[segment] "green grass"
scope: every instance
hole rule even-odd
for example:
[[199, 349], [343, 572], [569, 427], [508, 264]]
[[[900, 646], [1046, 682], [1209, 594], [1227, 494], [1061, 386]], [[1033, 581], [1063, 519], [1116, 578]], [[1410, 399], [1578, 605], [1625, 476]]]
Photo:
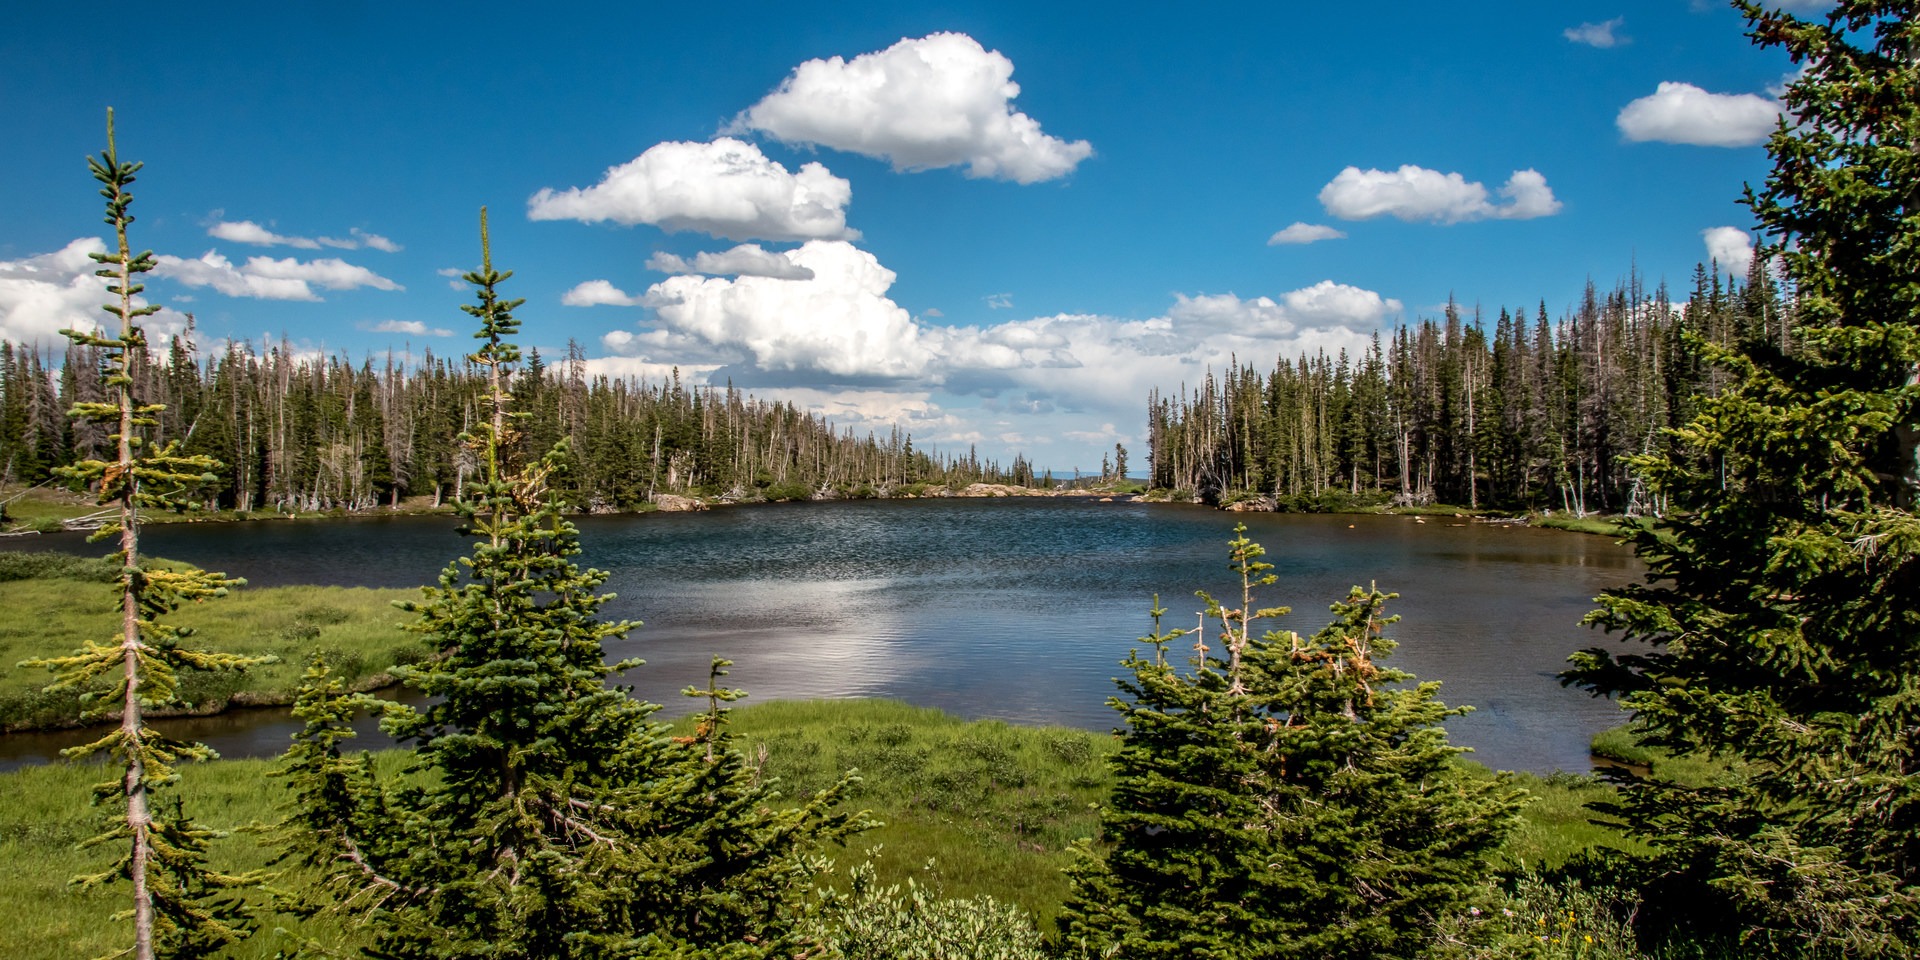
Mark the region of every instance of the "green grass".
[[0, 500], [5, 506], [0, 509], [5, 521], [0, 521], [0, 532], [18, 532], [27, 531], [50, 532], [60, 530], [62, 522], [98, 513], [103, 509], [88, 498], [51, 486], [24, 488], [14, 485], [0, 485]]
[[1591, 744], [1591, 751], [1594, 756], [1620, 765], [1637, 774], [1691, 786], [1709, 785], [1736, 774], [1738, 769], [1731, 761], [1694, 754], [1677, 755], [1658, 747], [1643, 744], [1638, 731], [1630, 724], [1603, 731], [1594, 737]]
[[[1010, 726], [996, 721], [966, 722], [940, 712], [887, 700], [773, 702], [733, 712], [731, 729], [744, 751], [793, 803], [856, 767], [863, 779], [847, 802], [886, 823], [837, 852], [833, 877], [845, 878], [847, 868], [875, 855], [879, 882], [896, 885], [909, 878], [947, 898], [989, 894], [1029, 912], [1046, 930], [1066, 895], [1067, 848], [1078, 838], [1098, 835], [1096, 805], [1106, 797], [1112, 780], [1106, 762], [1119, 743], [1113, 736], [1075, 730]], [[125, 924], [105, 920], [125, 903], [124, 887], [85, 893], [66, 886], [67, 877], [103, 868], [107, 850], [76, 851], [75, 844], [95, 831], [101, 811], [88, 808], [89, 786], [106, 772], [97, 765], [56, 764], [0, 774], [0, 902], [16, 907], [7, 927], [11, 960], [100, 955], [129, 941]], [[191, 816], [232, 835], [215, 846], [215, 862], [226, 870], [265, 866], [271, 854], [244, 826], [277, 820], [282, 791], [268, 761], [220, 761], [183, 766], [180, 793]], [[1558, 775], [1544, 779], [1522, 774], [1513, 780], [1536, 797], [1501, 858], [1507, 867], [1552, 868], [1591, 844], [1636, 849], [1608, 827], [1592, 824], [1582, 804], [1611, 795], [1612, 787], [1593, 779]], [[230, 951], [237, 958], [265, 958], [305, 937], [342, 952], [358, 946], [335, 917], [269, 917], [254, 939]], [[394, 750], [381, 755], [383, 769], [397, 772], [407, 755]], [[302, 882], [298, 874], [277, 881], [288, 889]]]
[[[950, 898], [990, 893], [1047, 921], [1065, 897], [1066, 846], [1097, 831], [1092, 804], [1105, 796], [1109, 779], [1105, 763], [1114, 738], [1082, 731], [963, 721], [940, 712], [887, 701], [769, 703], [735, 712], [731, 728], [749, 758], [764, 756], [763, 775], [779, 778], [783, 794], [795, 802], [857, 765], [864, 778], [848, 802], [887, 823], [836, 852], [835, 876], [873, 854], [882, 884], [902, 883], [908, 876]], [[124, 886], [103, 894], [68, 888], [67, 877], [104, 868], [107, 850], [76, 851], [75, 844], [95, 832], [99, 811], [88, 808], [89, 787], [106, 772], [98, 765], [57, 764], [0, 774], [0, 902], [21, 907], [8, 926], [9, 960], [100, 955], [131, 940], [124, 925], [104, 921], [127, 900]], [[191, 816], [232, 835], [214, 848], [222, 869], [252, 869], [265, 865], [271, 853], [241, 827], [276, 820], [282, 791], [268, 761], [219, 761], [182, 767], [181, 795]], [[253, 939], [230, 952], [237, 957], [270, 957], [294, 938], [312, 938], [334, 949], [354, 946], [337, 921], [276, 916]], [[384, 768], [397, 771], [405, 755], [395, 750], [382, 755]]]
[[1614, 786], [1598, 778], [1556, 773], [1546, 777], [1522, 773], [1513, 775], [1515, 785], [1527, 791], [1533, 799], [1522, 811], [1521, 822], [1499, 854], [1502, 867], [1534, 871], [1556, 869], [1578, 853], [1597, 847], [1607, 847], [1637, 853], [1646, 851], [1644, 845], [1629, 838], [1606, 822], [1597, 822], [1588, 804], [1611, 799], [1615, 794]]
[[1625, 517], [1577, 517], [1558, 515], [1554, 516], [1534, 516], [1529, 521], [1532, 526], [1613, 537], [1624, 537], [1632, 533], [1634, 521]]
[[[90, 495], [77, 494], [63, 488], [47, 485], [24, 489], [16, 485], [0, 485], [0, 501], [6, 501], [0, 533], [55, 532], [64, 529], [63, 522], [88, 517], [102, 516], [116, 508], [99, 506]], [[312, 519], [339, 518], [354, 515], [392, 515], [447, 514], [453, 512], [450, 503], [434, 508], [431, 497], [417, 496], [403, 499], [397, 508], [383, 505], [364, 511], [350, 511], [339, 508], [321, 511], [286, 512], [267, 507], [246, 511], [226, 510], [150, 511], [141, 513], [142, 524], [197, 522], [225, 522], [274, 519]]]
[[[190, 642], [201, 648], [278, 658], [277, 662], [221, 673], [186, 672], [182, 677], [182, 697], [203, 713], [232, 705], [289, 704], [310, 655], [320, 652], [347, 682], [366, 688], [385, 684], [383, 675], [398, 663], [420, 660], [426, 652], [419, 639], [399, 628], [409, 617], [391, 602], [416, 596], [412, 591], [299, 586], [256, 589], [237, 587], [228, 597], [185, 607], [169, 620], [197, 631]], [[73, 725], [83, 708], [77, 691], [44, 692], [53, 677], [47, 670], [14, 667], [22, 660], [71, 653], [87, 642], [113, 642], [118, 634], [118, 594], [105, 561], [0, 552], [0, 609], [31, 614], [0, 618], [0, 730], [42, 729]]]
[[731, 727], [750, 759], [765, 751], [764, 774], [778, 778], [783, 793], [794, 800], [826, 787], [845, 770], [857, 769], [862, 778], [847, 805], [871, 810], [886, 825], [862, 836], [840, 860], [851, 865], [879, 847], [876, 868], [881, 884], [903, 883], [909, 877], [949, 898], [989, 894], [1030, 911], [1045, 925], [1057, 911], [1068, 889], [1061, 871], [1070, 861], [1069, 845], [1099, 830], [1094, 805], [1106, 796], [1111, 779], [1105, 761], [1119, 743], [1112, 736], [1061, 728], [1019, 728], [995, 721], [966, 722], [939, 711], [885, 700], [771, 702], [734, 712]]
[[[3, 928], [8, 960], [96, 957], [119, 952], [132, 944], [131, 921], [108, 919], [130, 907], [131, 896], [125, 883], [89, 890], [68, 883], [73, 876], [105, 870], [118, 851], [100, 847], [79, 850], [78, 843], [99, 832], [106, 809], [90, 806], [91, 785], [109, 775], [104, 765], [59, 763], [0, 774], [0, 902], [10, 909]], [[225, 760], [182, 766], [179, 790], [161, 794], [163, 803], [178, 795], [189, 817], [226, 835], [213, 845], [212, 862], [219, 869], [236, 873], [268, 868], [274, 852], [254, 828], [280, 819], [283, 791], [279, 780], [270, 776], [273, 760]], [[349, 956], [360, 944], [337, 916], [323, 914], [306, 920], [285, 915], [267, 915], [255, 936], [220, 955], [243, 960], [267, 960], [309, 938]], [[397, 775], [405, 757], [397, 751], [381, 755], [383, 773]], [[304, 881], [299, 873], [281, 872], [270, 883], [293, 890]], [[258, 889], [247, 898], [264, 907], [270, 897]]]

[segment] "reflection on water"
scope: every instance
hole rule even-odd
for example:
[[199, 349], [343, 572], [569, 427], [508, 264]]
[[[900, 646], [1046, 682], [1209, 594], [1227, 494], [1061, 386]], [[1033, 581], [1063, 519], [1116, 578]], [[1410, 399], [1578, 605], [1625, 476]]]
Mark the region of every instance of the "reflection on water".
[[[762, 699], [888, 696], [965, 715], [1110, 730], [1116, 665], [1148, 630], [1150, 597], [1159, 592], [1173, 626], [1190, 624], [1201, 607], [1193, 590], [1228, 591], [1225, 544], [1236, 521], [1265, 546], [1280, 578], [1263, 600], [1294, 607], [1279, 626], [1310, 633], [1326, 623], [1328, 604], [1369, 581], [1398, 594], [1395, 665], [1443, 683], [1443, 698], [1478, 709], [1449, 728], [1491, 766], [1539, 771], [1588, 769], [1587, 740], [1621, 718], [1616, 706], [1561, 688], [1553, 677], [1573, 650], [1608, 641], [1577, 624], [1601, 589], [1636, 579], [1642, 569], [1627, 550], [1603, 538], [1505, 525], [1373, 516], [1236, 515], [1202, 508], [1060, 499], [889, 501], [756, 506], [687, 514], [583, 518], [584, 562], [609, 572], [606, 616], [647, 622], [608, 652], [649, 661], [621, 679], [674, 714], [688, 711], [677, 691], [702, 681], [711, 655], [736, 660], [729, 682]], [[404, 587], [431, 581], [462, 545], [445, 518], [154, 526], [145, 537], [151, 551], [244, 576], [254, 585], [301, 583]], [[282, 711], [253, 711], [187, 722], [229, 756], [278, 753], [293, 725]], [[50, 752], [53, 738], [0, 737], [0, 766]], [[76, 539], [46, 538], [34, 546], [95, 552]]]

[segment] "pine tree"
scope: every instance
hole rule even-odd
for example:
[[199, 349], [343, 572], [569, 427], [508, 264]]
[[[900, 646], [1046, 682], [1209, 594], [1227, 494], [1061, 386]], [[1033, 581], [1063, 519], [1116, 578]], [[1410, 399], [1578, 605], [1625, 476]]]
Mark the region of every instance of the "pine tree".
[[[118, 538], [118, 549], [109, 556], [122, 567], [116, 590], [121, 622], [118, 636], [70, 655], [25, 662], [55, 671], [59, 678], [46, 689], [86, 688], [96, 717], [119, 711], [119, 725], [103, 738], [63, 752], [71, 759], [108, 755], [122, 776], [95, 786], [95, 804], [115, 806], [106, 831], [86, 841], [87, 846], [120, 846], [123, 852], [110, 869], [78, 880], [89, 887], [123, 879], [132, 887], [133, 957], [203, 957], [250, 933], [249, 918], [232, 891], [257, 882], [257, 877], [223, 874], [206, 866], [207, 843], [217, 835], [186, 817], [177, 798], [163, 805], [154, 794], [176, 782], [175, 763], [214, 757], [211, 747], [167, 739], [145, 723], [144, 710], [178, 702], [179, 669], [240, 669], [262, 660], [184, 647], [190, 632], [161, 619], [183, 604], [222, 596], [240, 580], [181, 565], [157, 566], [139, 554], [140, 509], [189, 509], [191, 491], [212, 482], [213, 459], [180, 454], [176, 442], [155, 448], [146, 437], [164, 408], [136, 396], [134, 383], [148, 342], [138, 320], [159, 311], [158, 305], [140, 305], [138, 276], [155, 266], [151, 252], [133, 253], [128, 238], [132, 184], [141, 165], [118, 159], [112, 111], [107, 111], [107, 149], [88, 163], [106, 201], [106, 223], [114, 229], [115, 251], [94, 255], [113, 301], [102, 307], [119, 322], [116, 334], [62, 330], [77, 345], [98, 349], [106, 359], [106, 400], [75, 403], [72, 417], [106, 427], [116, 455], [112, 460], [87, 459], [61, 470], [65, 477], [94, 487], [100, 504], [115, 512], [94, 538]], [[111, 685], [104, 691], [92, 690], [103, 677]]]
[[1378, 664], [1395, 646], [1380, 631], [1395, 619], [1381, 612], [1390, 595], [1358, 588], [1333, 608], [1335, 620], [1312, 638], [1254, 627], [1288, 610], [1255, 607], [1254, 590], [1275, 580], [1241, 525], [1228, 554], [1243, 591], [1232, 608], [1203, 593], [1207, 616], [1218, 625], [1213, 648], [1200, 631], [1186, 673], [1168, 661], [1168, 645], [1190, 631], [1160, 631], [1162, 609], [1155, 600], [1151, 659], [1135, 651], [1124, 664], [1132, 676], [1111, 703], [1126, 719], [1111, 802], [1102, 812], [1103, 831], [1114, 847], [1101, 859], [1085, 851], [1074, 868], [1063, 928], [1067, 949], [1132, 958], [1365, 958], [1415, 956], [1429, 944], [1436, 919], [1461, 905], [1488, 871], [1487, 859], [1513, 823], [1521, 797], [1499, 780], [1472, 778], [1456, 764], [1441, 723], [1452, 711], [1436, 699], [1437, 683], [1411, 684], [1411, 675]]
[[1734, 378], [1726, 393], [1702, 401], [1670, 452], [1643, 461], [1651, 482], [1682, 511], [1633, 540], [1651, 570], [1648, 584], [1611, 592], [1590, 619], [1652, 649], [1631, 655], [1592, 650], [1577, 657], [1569, 680], [1621, 698], [1653, 745], [1729, 760], [1727, 781], [1701, 787], [1652, 778], [1629, 785], [1619, 814], [1656, 849], [1645, 862], [1643, 921], [1650, 936], [1741, 939], [1751, 951], [1784, 956], [1912, 956], [1920, 952], [1920, 557], [1920, 525], [1913, 512], [1920, 481], [1920, 228], [1912, 206], [1920, 185], [1920, 3], [1842, 0], [1823, 19], [1807, 20], [1740, 2], [1757, 44], [1784, 48], [1802, 68], [1785, 93], [1786, 115], [1767, 146], [1774, 165], [1766, 184], [1745, 197], [1768, 239], [1756, 259], [1781, 262], [1790, 287], [1789, 324], [1772, 317], [1731, 348], [1708, 351]]
[[405, 788], [382, 784], [368, 763], [344, 758], [339, 747], [348, 706], [317, 669], [300, 704], [307, 726], [285, 769], [298, 801], [282, 828], [289, 855], [328, 871], [321, 899], [368, 915], [377, 957], [765, 957], [793, 947], [794, 925], [813, 870], [812, 849], [866, 826], [861, 816], [831, 812], [845, 784], [795, 809], [773, 810], [774, 796], [723, 731], [721, 704], [741, 694], [716, 685], [726, 663], [717, 660], [709, 686], [710, 717], [699, 736], [678, 740], [648, 717], [657, 709], [605, 680], [639, 662], [606, 663], [602, 645], [634, 625], [597, 619], [605, 573], [574, 565], [580, 542], [551, 485], [566, 463], [565, 440], [535, 462], [521, 457], [520, 414], [511, 409], [518, 300], [503, 300], [496, 289], [511, 274], [494, 270], [482, 211], [482, 268], [466, 275], [477, 291], [480, 348], [470, 357], [487, 378], [486, 412], [462, 437], [479, 470], [456, 507], [474, 547], [407, 608], [420, 616], [412, 627], [443, 655], [397, 674], [432, 701], [418, 710], [386, 704], [386, 729], [414, 747], [430, 786]]

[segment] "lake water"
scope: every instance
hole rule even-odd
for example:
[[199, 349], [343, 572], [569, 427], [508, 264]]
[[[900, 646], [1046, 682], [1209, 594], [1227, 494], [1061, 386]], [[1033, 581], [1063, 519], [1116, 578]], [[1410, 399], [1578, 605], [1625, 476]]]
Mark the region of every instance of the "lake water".
[[[889, 697], [977, 718], [1111, 730], [1118, 716], [1106, 705], [1120, 661], [1150, 627], [1147, 610], [1158, 591], [1170, 626], [1191, 626], [1202, 606], [1193, 590], [1233, 596], [1224, 547], [1235, 523], [1245, 522], [1280, 577], [1258, 600], [1294, 609], [1279, 625], [1310, 633], [1328, 620], [1327, 606], [1357, 583], [1399, 593], [1394, 665], [1442, 683], [1441, 698], [1476, 710], [1448, 724], [1454, 739], [1495, 768], [1588, 771], [1588, 739], [1624, 718], [1615, 704], [1560, 687], [1554, 676], [1571, 652], [1609, 639], [1577, 624], [1600, 590], [1637, 579], [1643, 570], [1628, 550], [1606, 538], [1449, 518], [1228, 514], [1202, 507], [1062, 499], [874, 501], [763, 505], [699, 513], [583, 518], [584, 562], [610, 572], [606, 616], [646, 621], [608, 653], [648, 660], [622, 680], [675, 715], [692, 708], [677, 692], [701, 681], [714, 653], [736, 661], [729, 684], [749, 690], [750, 699]], [[405, 518], [151, 526], [143, 537], [146, 550], [243, 577], [256, 586], [297, 583], [403, 587], [429, 582], [464, 546], [448, 518]], [[278, 754], [292, 725], [282, 710], [167, 722], [177, 734], [207, 740], [228, 756]], [[0, 736], [0, 768], [43, 758], [76, 736]], [[20, 545], [98, 554], [100, 548], [63, 535]]]

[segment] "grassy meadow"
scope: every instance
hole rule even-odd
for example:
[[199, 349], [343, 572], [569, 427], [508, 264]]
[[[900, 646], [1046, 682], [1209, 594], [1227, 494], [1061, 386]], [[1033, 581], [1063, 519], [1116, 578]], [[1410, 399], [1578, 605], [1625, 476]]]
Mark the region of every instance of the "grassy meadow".
[[[1097, 806], [1111, 785], [1106, 761], [1119, 742], [1111, 735], [1070, 729], [1018, 727], [995, 721], [969, 721], [888, 700], [773, 702], [735, 711], [730, 728], [744, 753], [795, 802], [853, 768], [862, 778], [847, 801], [885, 823], [837, 852], [834, 871], [820, 882], [843, 880], [850, 868], [872, 858], [881, 884], [916, 883], [945, 898], [988, 894], [1021, 907], [1047, 930], [1068, 890], [1061, 869], [1070, 861], [1069, 846], [1080, 837], [1098, 837]], [[68, 877], [104, 868], [109, 851], [77, 847], [107, 812], [89, 806], [90, 784], [109, 774], [99, 765], [56, 764], [0, 774], [0, 900], [17, 908], [7, 932], [13, 960], [100, 955], [127, 941], [126, 924], [106, 922], [125, 900], [124, 888], [90, 893], [68, 886]], [[252, 828], [279, 818], [282, 790], [270, 760], [225, 760], [183, 768], [179, 795], [192, 815], [229, 836], [214, 848], [218, 864], [232, 870], [265, 868], [272, 854]], [[1589, 823], [1581, 804], [1612, 789], [1588, 777], [1519, 775], [1515, 780], [1536, 796], [1502, 858], [1510, 867], [1548, 868], [1592, 844], [1624, 845], [1609, 829]], [[228, 951], [235, 958], [269, 958], [304, 941], [341, 951], [358, 945], [337, 917], [268, 915], [253, 939]], [[397, 775], [405, 756], [395, 750], [381, 755], [386, 772]], [[295, 888], [303, 878], [290, 872], [273, 883]], [[691, 717], [676, 732], [690, 732]]]
[[[423, 643], [400, 628], [410, 615], [393, 607], [393, 601], [417, 597], [414, 591], [296, 586], [255, 589], [240, 586], [224, 598], [183, 607], [170, 621], [196, 631], [195, 644], [213, 650], [274, 657], [276, 661], [233, 672], [183, 674], [183, 698], [201, 711], [214, 712], [228, 705], [289, 704], [310, 655], [319, 651], [348, 683], [365, 688], [384, 685], [386, 670], [425, 655]], [[0, 609], [33, 613], [0, 619], [0, 728], [0, 732], [69, 726], [84, 708], [76, 691], [44, 691], [53, 678], [49, 671], [15, 667], [22, 660], [67, 654], [90, 642], [117, 642], [119, 612], [114, 567], [103, 560], [48, 553], [0, 552]]]

